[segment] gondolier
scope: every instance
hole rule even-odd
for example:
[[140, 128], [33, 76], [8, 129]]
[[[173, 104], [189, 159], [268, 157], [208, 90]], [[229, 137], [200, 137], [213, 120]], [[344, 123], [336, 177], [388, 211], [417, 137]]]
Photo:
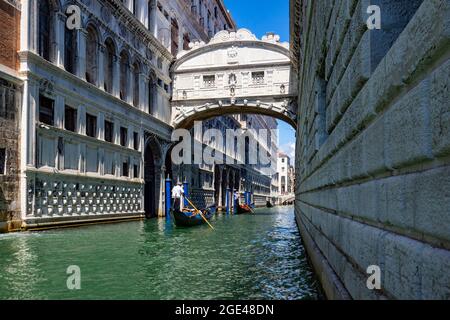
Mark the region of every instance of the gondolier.
[[238, 190], [235, 190], [234, 195], [234, 206], [233, 204], [234, 209], [234, 213], [236, 213], [238, 209], [237, 209], [239, 205], [239, 198], [240, 196]]
[[172, 197], [174, 205], [174, 209], [177, 210], [182, 210], [181, 203], [182, 205], [181, 199], [183, 195], [184, 197], [184, 190], [183, 186], [181, 182], [177, 182], [179, 183], [177, 185], [173, 187], [172, 192]]

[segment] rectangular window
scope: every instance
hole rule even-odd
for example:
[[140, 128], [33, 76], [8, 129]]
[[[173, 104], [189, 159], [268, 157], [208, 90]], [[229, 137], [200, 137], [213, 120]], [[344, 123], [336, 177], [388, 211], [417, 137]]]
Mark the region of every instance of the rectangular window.
[[121, 127], [120, 130], [120, 145], [124, 147], [128, 146], [127, 145], [128, 136], [128, 132], [127, 128]]
[[0, 148], [0, 175], [4, 175], [6, 170], [6, 149], [4, 148]]
[[133, 135], [133, 142], [134, 150], [139, 150], [139, 136], [137, 132], [134, 132]]
[[108, 142], [113, 143], [114, 125], [112, 122], [105, 120], [105, 141]]
[[264, 84], [264, 71], [260, 71], [262, 72], [252, 72], [252, 83], [257, 85], [262, 84]]
[[86, 114], [86, 135], [92, 137], [96, 138], [97, 134], [97, 117], [89, 114]]
[[139, 166], [135, 164], [133, 168], [133, 172], [134, 178], [139, 178]]
[[8, 119], [15, 119], [16, 113], [16, 91], [15, 87], [8, 82], [4, 80], [0, 79], [0, 117]]
[[42, 123], [53, 126], [54, 124], [54, 100], [51, 99], [41, 95], [39, 98], [39, 121]]
[[122, 168], [122, 176], [124, 177], [128, 177], [129, 175], [129, 165], [127, 161], [125, 161], [124, 163], [123, 161]]
[[66, 130], [74, 132], [76, 132], [77, 114], [77, 110], [68, 106], [65, 106], [65, 121], [64, 125]]
[[206, 75], [204, 76], [203, 77], [203, 83], [205, 88], [211, 88], [215, 87], [215, 75]]

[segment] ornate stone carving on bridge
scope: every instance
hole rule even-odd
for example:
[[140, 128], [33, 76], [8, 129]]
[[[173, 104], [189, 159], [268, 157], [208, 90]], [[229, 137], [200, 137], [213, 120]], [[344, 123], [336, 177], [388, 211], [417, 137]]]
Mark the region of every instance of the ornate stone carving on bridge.
[[296, 116], [296, 108], [292, 106], [291, 102], [296, 100], [297, 85], [294, 81], [297, 77], [291, 74], [291, 66], [289, 48], [288, 44], [280, 42], [280, 37], [270, 32], [260, 40], [248, 30], [241, 29], [237, 31], [221, 31], [207, 44], [201, 42], [191, 43], [190, 50], [184, 51], [179, 54], [172, 70], [176, 79], [173, 86], [172, 113], [172, 123], [175, 127], [182, 126], [188, 126], [196, 120], [206, 119], [210, 117], [236, 113], [259, 113], [279, 118], [295, 126]]

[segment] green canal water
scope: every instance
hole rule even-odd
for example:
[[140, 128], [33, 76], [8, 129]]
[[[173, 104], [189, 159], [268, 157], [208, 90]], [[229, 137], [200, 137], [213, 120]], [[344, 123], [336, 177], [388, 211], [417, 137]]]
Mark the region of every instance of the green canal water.
[[[0, 299], [316, 299], [321, 298], [316, 280], [306, 258], [295, 221], [292, 206], [268, 209], [258, 209], [256, 214], [235, 216], [217, 215], [212, 221], [215, 231], [203, 226], [192, 228], [178, 228], [161, 219], [46, 231], [0, 235]], [[79, 266], [81, 273], [81, 290], [71, 290], [67, 289], [67, 268], [72, 265]]]

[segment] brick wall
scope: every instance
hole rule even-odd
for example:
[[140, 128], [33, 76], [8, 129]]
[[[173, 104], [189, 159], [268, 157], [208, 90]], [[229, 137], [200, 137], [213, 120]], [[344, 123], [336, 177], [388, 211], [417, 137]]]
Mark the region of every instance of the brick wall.
[[[20, 12], [16, 6], [4, 0], [0, 0], [0, 64], [16, 70], [19, 68], [19, 63], [17, 51], [19, 50], [20, 46]], [[13, 3], [16, 1], [10, 1]]]
[[19, 142], [19, 107], [21, 96], [19, 86], [5, 80], [0, 77], [0, 149], [5, 150], [6, 158], [3, 172], [0, 172], [0, 232], [9, 231], [19, 228], [21, 224], [20, 204], [19, 197], [19, 177], [20, 171]]
[[[296, 178], [296, 215], [306, 246], [327, 294], [331, 298], [377, 299], [386, 298], [427, 299], [431, 298], [450, 299], [450, 59], [450, 1], [442, 0], [376, 0], [322, 0], [314, 1], [292, 0], [301, 11], [298, 35], [300, 39], [299, 107], [297, 137]], [[368, 16], [367, 9], [370, 4], [380, 5], [382, 15], [382, 30], [368, 30], [366, 23]], [[370, 264], [381, 267], [381, 290], [372, 291], [366, 288], [367, 268]]]

